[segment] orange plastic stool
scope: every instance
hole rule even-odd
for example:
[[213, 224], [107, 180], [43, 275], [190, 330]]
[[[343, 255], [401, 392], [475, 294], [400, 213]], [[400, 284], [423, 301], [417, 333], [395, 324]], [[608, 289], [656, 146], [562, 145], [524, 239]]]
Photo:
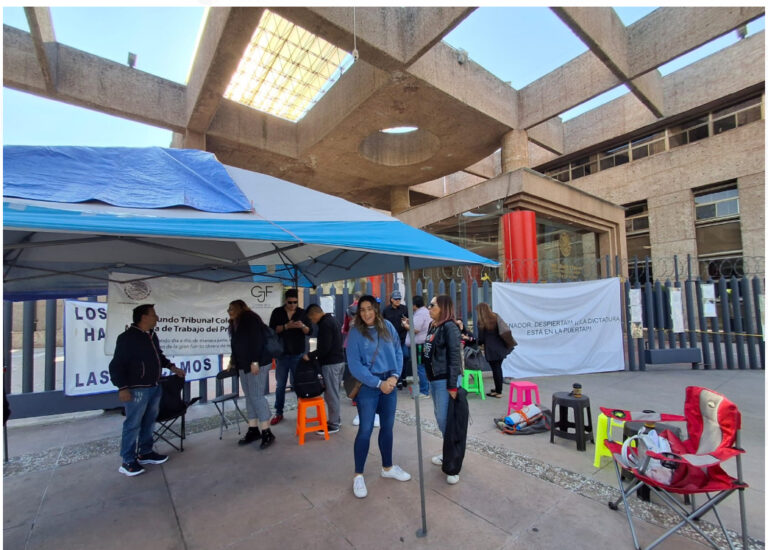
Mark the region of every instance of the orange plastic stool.
[[[298, 398], [298, 409], [296, 433], [299, 438], [299, 445], [303, 445], [306, 433], [324, 430], [325, 434], [324, 437], [327, 441], [329, 438], [325, 405], [324, 398], [321, 396], [309, 398]], [[315, 407], [317, 416], [307, 417], [307, 409]]]
[[533, 403], [532, 394], [535, 391], [536, 405], [540, 404], [539, 390], [537, 384], [525, 381], [512, 381], [510, 383], [508, 409], [507, 414], [508, 416], [512, 410], [518, 410], [525, 406]]

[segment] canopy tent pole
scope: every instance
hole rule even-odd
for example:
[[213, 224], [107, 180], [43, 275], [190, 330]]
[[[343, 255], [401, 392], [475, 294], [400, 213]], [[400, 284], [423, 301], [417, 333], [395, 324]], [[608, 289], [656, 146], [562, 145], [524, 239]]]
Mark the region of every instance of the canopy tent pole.
[[[419, 386], [418, 371], [418, 365], [415, 338], [415, 332], [413, 320], [413, 298], [411, 282], [410, 257], [404, 255], [405, 297], [407, 306], [410, 308], [409, 317], [410, 319], [409, 328], [410, 353], [413, 378], [412, 386], [418, 390]], [[422, 525], [416, 532], [417, 537], [425, 537], [427, 534], [423, 461], [420, 413], [420, 398], [417, 392], [414, 399], [415, 403], [416, 430], [417, 436], [417, 447], [420, 495], [421, 503], [421, 515]]]

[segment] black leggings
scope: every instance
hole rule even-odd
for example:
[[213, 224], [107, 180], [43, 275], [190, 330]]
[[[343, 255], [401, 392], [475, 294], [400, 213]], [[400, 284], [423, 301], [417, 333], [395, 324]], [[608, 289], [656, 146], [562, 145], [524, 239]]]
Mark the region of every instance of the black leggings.
[[495, 389], [496, 393], [501, 394], [503, 389], [503, 378], [502, 369], [501, 365], [503, 360], [497, 360], [493, 361], [489, 361], [490, 366], [493, 374]]

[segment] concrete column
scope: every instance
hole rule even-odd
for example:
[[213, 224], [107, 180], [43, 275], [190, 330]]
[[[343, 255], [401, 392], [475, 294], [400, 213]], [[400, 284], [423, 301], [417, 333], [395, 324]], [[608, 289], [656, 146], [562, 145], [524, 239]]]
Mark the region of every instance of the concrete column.
[[182, 148], [189, 149], [196, 149], [204, 151], [206, 150], [206, 135], [201, 132], [197, 132], [187, 129], [183, 140], [183, 144]]
[[390, 205], [391, 215], [394, 216], [410, 208], [409, 186], [390, 187]]
[[514, 129], [504, 135], [502, 139], [501, 156], [502, 173], [510, 172], [523, 167], [531, 167], [530, 163], [528, 149], [528, 136], [527, 131]]

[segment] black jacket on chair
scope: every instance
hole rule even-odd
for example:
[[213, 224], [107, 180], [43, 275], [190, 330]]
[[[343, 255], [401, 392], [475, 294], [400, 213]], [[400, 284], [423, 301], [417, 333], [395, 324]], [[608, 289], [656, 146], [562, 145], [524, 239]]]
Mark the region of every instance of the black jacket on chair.
[[461, 341], [459, 327], [450, 320], [436, 327], [431, 325], [424, 345], [424, 364], [426, 368], [427, 376], [429, 381], [447, 379], [447, 389], [451, 390], [456, 388], [457, 379], [462, 370], [461, 363]]

